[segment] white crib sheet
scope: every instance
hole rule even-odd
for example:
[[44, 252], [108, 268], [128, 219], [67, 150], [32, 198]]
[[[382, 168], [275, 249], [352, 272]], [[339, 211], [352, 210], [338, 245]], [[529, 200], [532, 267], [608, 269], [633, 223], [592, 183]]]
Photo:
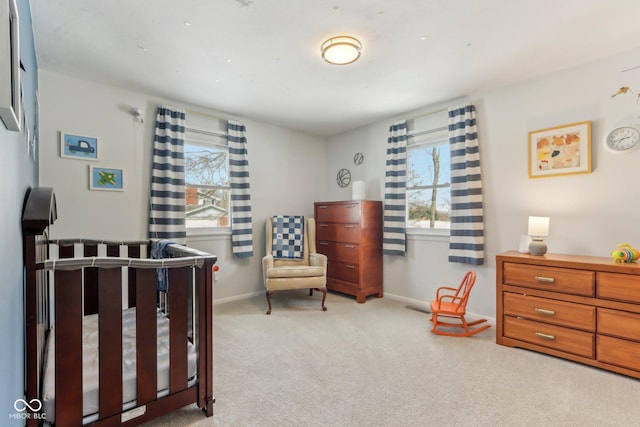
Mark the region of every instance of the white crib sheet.
[[[98, 333], [98, 314], [83, 317], [83, 416], [87, 417], [98, 412], [99, 406], [98, 392], [99, 372]], [[136, 399], [136, 346], [135, 335], [136, 311], [134, 307], [123, 311], [123, 405]], [[157, 368], [158, 372], [157, 383], [158, 393], [160, 394], [169, 387], [169, 319], [158, 309], [157, 314]], [[43, 395], [43, 409], [46, 413], [46, 419], [50, 422], [55, 422], [55, 343], [53, 329], [50, 334], [44, 370]], [[194, 378], [196, 374], [197, 356], [195, 347], [192, 343], [187, 341], [188, 347], [188, 379]]]

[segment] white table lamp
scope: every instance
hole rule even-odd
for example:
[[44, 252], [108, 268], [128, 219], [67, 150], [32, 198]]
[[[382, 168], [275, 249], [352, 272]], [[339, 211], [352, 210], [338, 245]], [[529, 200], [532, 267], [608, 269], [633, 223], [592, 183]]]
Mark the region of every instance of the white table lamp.
[[359, 181], [354, 181], [352, 184], [352, 200], [364, 200], [366, 197], [366, 186], [365, 181], [357, 180]]
[[529, 246], [529, 250], [530, 254], [539, 256], [544, 255], [547, 251], [547, 246], [543, 239], [545, 237], [549, 235], [549, 217], [539, 217], [529, 216], [528, 223], [528, 233], [531, 237], [532, 241]]

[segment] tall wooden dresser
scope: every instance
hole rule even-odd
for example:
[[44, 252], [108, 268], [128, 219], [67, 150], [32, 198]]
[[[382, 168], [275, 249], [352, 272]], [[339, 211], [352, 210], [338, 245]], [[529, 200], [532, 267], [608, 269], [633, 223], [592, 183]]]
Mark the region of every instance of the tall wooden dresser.
[[640, 378], [640, 266], [636, 263], [615, 263], [612, 258], [551, 254], [535, 256], [513, 252], [496, 255], [497, 266], [496, 335], [496, 344], [533, 350], [638, 378]]
[[383, 297], [382, 275], [382, 205], [381, 201], [359, 200], [358, 201], [318, 202], [314, 203], [314, 212], [316, 223], [316, 243], [317, 251], [328, 256], [327, 288], [355, 296], [358, 303], [364, 303], [367, 296], [375, 294], [379, 298]]

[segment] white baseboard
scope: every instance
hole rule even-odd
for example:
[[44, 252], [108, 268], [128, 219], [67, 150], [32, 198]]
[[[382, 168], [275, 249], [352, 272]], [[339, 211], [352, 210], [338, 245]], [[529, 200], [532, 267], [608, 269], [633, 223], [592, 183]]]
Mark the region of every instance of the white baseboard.
[[[427, 313], [430, 312], [428, 304], [429, 302], [410, 298], [385, 292], [383, 297], [407, 303], [412, 309]], [[217, 299], [214, 298], [213, 305], [217, 305], [240, 300], [252, 298], [264, 294], [264, 291], [253, 292], [225, 298]], [[476, 313], [468, 312], [469, 318], [487, 318], [487, 320], [490, 324], [495, 325], [495, 317], [482, 316]]]
[[[384, 297], [404, 302], [410, 305], [410, 308], [427, 313], [430, 313], [429, 302], [410, 298], [405, 297], [385, 292]], [[495, 325], [496, 321], [495, 317], [490, 317], [471, 312], [466, 312], [470, 319], [477, 318], [486, 318], [488, 323]]]
[[412, 306], [421, 311], [430, 312], [429, 307], [429, 302], [421, 300], [409, 298], [406, 297], [385, 292], [384, 297], [404, 302]]
[[253, 292], [234, 296], [225, 298], [217, 299], [215, 298], [215, 294], [214, 297], [213, 304], [216, 305], [240, 300], [247, 299], [260, 295], [264, 295], [264, 291], [255, 291], [257, 292]]

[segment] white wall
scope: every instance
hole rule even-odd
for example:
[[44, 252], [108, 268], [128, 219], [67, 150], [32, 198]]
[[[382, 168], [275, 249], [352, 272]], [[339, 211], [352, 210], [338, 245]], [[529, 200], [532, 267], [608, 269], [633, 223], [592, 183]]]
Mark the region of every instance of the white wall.
[[[2, 383], [0, 390], [0, 423], [4, 426], [19, 426], [24, 425], [13, 405], [16, 400], [24, 397], [24, 296], [23, 239], [21, 225], [22, 211], [27, 190], [37, 184], [38, 178], [37, 161], [29, 154], [26, 131], [12, 132], [6, 129], [4, 124], [0, 119], [0, 144], [2, 151], [0, 158], [0, 234], [0, 297], [0, 335], [4, 344], [0, 347], [0, 376]], [[35, 55], [29, 3], [25, 1], [17, 1], [19, 19], [20, 59], [26, 71], [20, 71], [23, 94], [22, 104], [27, 120], [27, 126], [30, 136], [34, 136], [38, 69]], [[8, 84], [7, 75], [2, 75], [0, 79], [1, 84]], [[3, 32], [7, 24], [2, 23]]]
[[[634, 222], [640, 203], [634, 192], [634, 167], [640, 159], [640, 150], [623, 156], [606, 153], [601, 143], [606, 130], [629, 115], [640, 115], [640, 108], [632, 95], [611, 98], [619, 86], [637, 84], [636, 93], [640, 90], [640, 70], [624, 73], [620, 71], [639, 65], [633, 62], [640, 54], [639, 50], [513, 85], [470, 94], [468, 98], [477, 108], [485, 200], [486, 264], [477, 268], [478, 280], [469, 309], [473, 312], [492, 317], [495, 311], [495, 254], [517, 247], [519, 236], [526, 232], [527, 215], [551, 216], [551, 234], [547, 240], [551, 252], [606, 256], [621, 241], [640, 246], [640, 233]], [[56, 187], [61, 218], [53, 231], [54, 237], [78, 236], [116, 238], [143, 238], [146, 232], [147, 186], [151, 133], [155, 106], [160, 102], [190, 108], [179, 103], [42, 71], [40, 76], [41, 134], [40, 183]], [[219, 255], [221, 268], [216, 286], [216, 300], [227, 300], [262, 290], [260, 260], [264, 250], [263, 220], [274, 213], [299, 213], [311, 216], [314, 200], [349, 200], [352, 188], [340, 189], [335, 180], [338, 169], [349, 168], [353, 180], [364, 179], [367, 183], [367, 198], [381, 200], [383, 195], [385, 152], [388, 126], [400, 117], [393, 118], [329, 138], [325, 145], [323, 139], [274, 126], [240, 118], [247, 125], [253, 200], [255, 257], [238, 261], [231, 256], [227, 236], [190, 239], [190, 244]], [[429, 301], [438, 285], [456, 283], [469, 266], [447, 262], [447, 239], [409, 236], [407, 257], [384, 256], [384, 284], [386, 293], [410, 300]], [[586, 120], [592, 121], [593, 174], [529, 179], [527, 169], [527, 141], [528, 131]], [[89, 191], [87, 184], [87, 162], [59, 158], [59, 130], [71, 131], [101, 137], [102, 149], [100, 164], [124, 168], [129, 178], [125, 193]], [[127, 112], [132, 105], [140, 107], [146, 116], [144, 125], [137, 124]], [[426, 105], [423, 110], [407, 112], [406, 117], [437, 109], [442, 105]], [[361, 165], [354, 165], [352, 156], [361, 151], [365, 159]]]
[[247, 127], [247, 136], [249, 147], [249, 165], [251, 176], [251, 184], [253, 219], [254, 256], [246, 259], [233, 259], [228, 239], [201, 237], [189, 239], [189, 245], [218, 255], [220, 269], [214, 289], [214, 297], [216, 301], [225, 301], [263, 290], [261, 258], [266, 254], [264, 225], [266, 218], [278, 214], [292, 214], [313, 216], [313, 201], [324, 200], [325, 150], [324, 139], [273, 126], [244, 120]]
[[[145, 210], [148, 205], [148, 196], [145, 185], [151, 170], [146, 166], [150, 157], [149, 141], [155, 116], [151, 111], [151, 100], [144, 95], [84, 81], [42, 70], [39, 74], [41, 123], [40, 136], [42, 142], [39, 159], [40, 165], [40, 185], [53, 187], [57, 198], [59, 218], [51, 230], [53, 238], [66, 238], [77, 237], [120, 240], [145, 238], [146, 233]], [[98, 162], [60, 158], [60, 132], [98, 138]], [[88, 185], [89, 165], [124, 169], [124, 192], [90, 191]], [[130, 106], [138, 106], [144, 112], [145, 124], [137, 123], [129, 112]]]
[[[123, 240], [146, 238], [151, 145], [156, 105], [167, 104], [239, 120], [246, 124], [251, 177], [253, 217], [254, 257], [247, 259], [234, 259], [230, 253], [230, 236], [211, 236], [189, 239], [189, 244], [218, 255], [220, 268], [215, 289], [215, 299], [230, 298], [262, 290], [261, 258], [264, 254], [264, 220], [275, 213], [313, 215], [313, 201], [324, 199], [325, 151], [324, 139], [220, 112], [210, 111], [168, 100], [109, 86], [102, 85], [46, 71], [40, 71], [41, 146], [40, 157], [40, 185], [54, 187], [57, 196], [59, 220], [52, 228], [52, 238], [76, 237]], [[60, 131], [99, 137], [99, 162], [61, 158], [59, 154]], [[125, 169], [125, 192], [92, 191], [88, 189], [88, 164]], [[143, 111], [144, 123], [140, 124], [128, 113], [133, 105]]]
[[[638, 66], [639, 49], [621, 55], [509, 86], [471, 94], [468, 99], [476, 106], [483, 176], [485, 217], [485, 266], [477, 267], [478, 279], [469, 307], [470, 311], [490, 317], [495, 317], [495, 254], [517, 248], [519, 236], [527, 232], [527, 217], [531, 215], [550, 216], [549, 252], [605, 256], [619, 243], [627, 242], [640, 247], [640, 231], [636, 219], [640, 206], [640, 198], [636, 196], [635, 175], [640, 159], [640, 150], [623, 155], [606, 152], [601, 142], [607, 130], [628, 116], [640, 117], [640, 106], [633, 95], [611, 98], [612, 94], [621, 86], [631, 86], [637, 94], [640, 89], [640, 70], [624, 73], [620, 70]], [[469, 266], [447, 262], [448, 243], [437, 238], [427, 239], [409, 236], [407, 257], [384, 256], [384, 293], [426, 302], [433, 297], [436, 287], [446, 283], [456, 284]], [[527, 167], [528, 131], [580, 121], [592, 121], [592, 158], [593, 172], [589, 174], [529, 179]], [[359, 177], [368, 181], [368, 198], [382, 199], [384, 187], [384, 156], [388, 128], [399, 116], [382, 123], [378, 123], [330, 138], [327, 145], [327, 196], [333, 200], [350, 197], [350, 190], [338, 189], [334, 178], [338, 168], [347, 167]], [[353, 154], [359, 151], [365, 154], [364, 167], [355, 166], [352, 161]], [[421, 112], [438, 109], [439, 105], [424, 107]], [[406, 113], [407, 117], [421, 113], [414, 111]]]

